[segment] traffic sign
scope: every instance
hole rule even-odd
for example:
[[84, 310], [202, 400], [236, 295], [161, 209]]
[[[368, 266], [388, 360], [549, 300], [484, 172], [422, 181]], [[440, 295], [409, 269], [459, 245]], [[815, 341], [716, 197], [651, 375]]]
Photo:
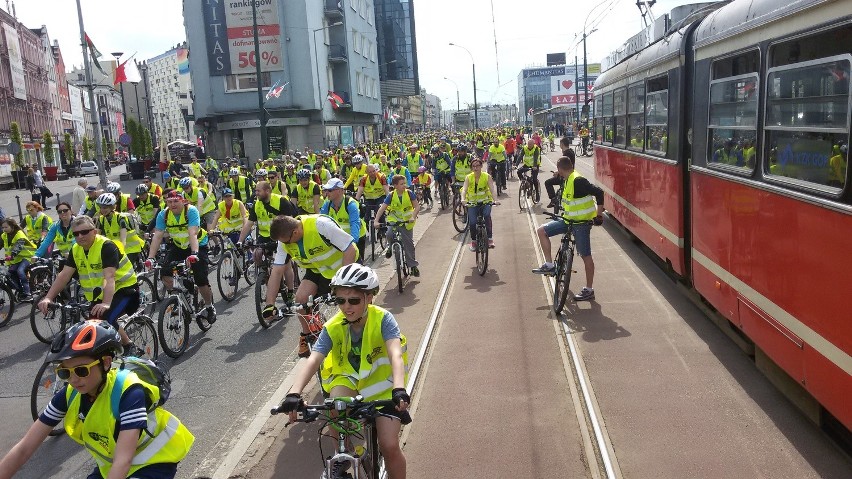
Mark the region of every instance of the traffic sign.
[[130, 135], [128, 133], [124, 133], [119, 136], [119, 143], [123, 146], [129, 146], [132, 140]]
[[12, 155], [16, 155], [21, 152], [21, 146], [17, 143], [12, 142], [7, 145], [6, 146], [7, 152]]

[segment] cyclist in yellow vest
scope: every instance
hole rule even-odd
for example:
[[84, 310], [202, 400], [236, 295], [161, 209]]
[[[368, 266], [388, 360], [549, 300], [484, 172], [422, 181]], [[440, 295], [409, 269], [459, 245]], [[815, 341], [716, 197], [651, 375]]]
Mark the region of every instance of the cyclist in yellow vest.
[[422, 190], [422, 194], [423, 202], [431, 208], [433, 206], [432, 191], [432, 186], [433, 178], [425, 166], [421, 166], [418, 171], [418, 174], [414, 181]]
[[91, 316], [103, 320], [118, 329], [122, 343], [128, 350], [131, 355], [144, 355], [144, 351], [137, 350], [116, 320], [124, 314], [132, 315], [141, 306], [136, 275], [130, 262], [117, 243], [99, 234], [92, 219], [86, 216], [76, 218], [70, 223], [76, 242], [51, 288], [37, 306], [43, 314], [47, 314], [50, 305], [66, 286], [76, 273], [79, 277], [80, 286], [87, 301], [92, 302]]
[[411, 400], [405, 389], [408, 362], [406, 337], [401, 332], [398, 324], [392, 313], [372, 303], [380, 287], [376, 273], [366, 266], [352, 264], [339, 269], [330, 282], [340, 311], [327, 321], [313, 347], [312, 353], [295, 379], [283, 404], [283, 410], [290, 414], [290, 421], [296, 420], [296, 411], [303, 405], [301, 393], [318, 369], [322, 370], [323, 389], [332, 397], [353, 397], [360, 394], [367, 400], [393, 400], [396, 409], [385, 408], [382, 412], [392, 417], [381, 416], [376, 419], [378, 444], [390, 478], [406, 477], [406, 461], [399, 444], [400, 424], [408, 424], [411, 419], [407, 411]]
[[584, 263], [586, 276], [586, 286], [574, 297], [574, 301], [589, 301], [594, 300], [593, 280], [594, 276], [594, 263], [591, 250], [590, 235], [592, 224], [599, 225], [603, 224], [604, 194], [600, 188], [592, 184], [574, 169], [574, 161], [565, 155], [557, 160], [557, 173], [565, 182], [563, 187], [562, 204], [562, 221], [553, 220], [537, 228], [537, 234], [546, 262], [539, 268], [533, 270], [534, 273], [549, 275], [554, 274], [556, 267], [552, 261], [550, 237], [566, 233], [568, 229], [568, 222], [581, 222], [573, 225], [574, 236], [576, 243], [576, 248]]
[[[385, 175], [379, 172], [376, 165], [367, 165], [367, 175], [361, 181], [355, 197], [355, 201], [361, 201], [362, 196], [364, 199], [364, 203], [368, 212], [367, 219], [373, 217], [383, 202], [385, 197], [389, 192], [389, 186]], [[382, 232], [382, 229], [377, 230]]]
[[140, 228], [143, 232], [148, 232], [154, 229], [154, 222], [158, 213], [163, 208], [161, 197], [150, 192], [149, 187], [143, 183], [136, 187], [137, 196], [134, 202], [141, 223]]
[[270, 184], [273, 193], [283, 196], [289, 196], [290, 192], [286, 183], [279, 178], [279, 171], [274, 169], [272, 170], [268, 170], [267, 175], [267, 179]]
[[186, 168], [189, 172], [189, 175], [196, 179], [200, 179], [206, 175], [206, 170], [198, 163], [198, 159], [193, 156], [191, 160], [191, 163], [186, 166]]
[[502, 188], [506, 188], [506, 167], [508, 163], [506, 160], [506, 149], [500, 142], [499, 138], [495, 137], [488, 149], [488, 153], [489, 163], [496, 173], [495, 181], [500, 183]]
[[848, 161], [848, 146], [844, 144], [842, 145], [835, 145], [833, 148], [833, 154], [829, 160], [829, 171], [827, 185], [832, 187], [843, 188], [846, 178], [846, 172]]
[[296, 174], [295, 165], [292, 163], [288, 163], [285, 168], [286, 172], [283, 176], [283, 180], [286, 184], [289, 192], [295, 196], [296, 187], [299, 181]]
[[144, 244], [138, 234], [128, 213], [115, 213], [116, 199], [112, 193], [103, 193], [96, 201], [100, 209], [100, 214], [96, 218], [96, 224], [101, 234], [114, 242], [122, 244], [123, 250], [134, 267], [139, 264], [142, 250]]
[[131, 371], [112, 368], [115, 358], [128, 352], [122, 347], [115, 328], [100, 321], [85, 321], [74, 325], [64, 334], [55, 339], [45, 361], [58, 364], [56, 376], [69, 382], [55, 394], [50, 403], [21, 439], [0, 462], [0, 477], [9, 478], [25, 464], [59, 423], [64, 420], [64, 428], [70, 438], [85, 447], [93, 456], [96, 466], [88, 478], [155, 478], [172, 479], [177, 471], [177, 464], [187, 455], [195, 438], [177, 418], [160, 406], [148, 407], [157, 404], [160, 399], [160, 390], [155, 386], [143, 382]]
[[87, 195], [80, 210], [76, 214], [80, 216], [86, 215], [92, 217], [97, 213], [98, 209], [95, 201], [101, 193], [97, 186], [89, 185], [86, 189]]
[[66, 202], [62, 202], [57, 205], [57, 212], [60, 219], [53, 223], [44, 239], [35, 254], [34, 259], [43, 258], [47, 257], [49, 248], [53, 245], [55, 248], [54, 252], [59, 251], [63, 257], [67, 257], [74, 242], [73, 235], [71, 229], [71, 222], [74, 217], [70, 204]]
[[405, 165], [409, 172], [417, 172], [420, 166], [424, 166], [423, 160], [420, 155], [418, 151], [419, 148], [417, 144], [410, 144], [408, 152], [405, 158]]
[[214, 196], [201, 189], [201, 186], [193, 186], [190, 178], [182, 178], [180, 182], [180, 186], [187, 201], [197, 208], [201, 215], [202, 226], [207, 227], [213, 223], [212, 220], [213, 214], [216, 209], [216, 201]]
[[343, 230], [350, 234], [357, 245], [358, 251], [362, 253], [362, 260], [366, 244], [366, 225], [360, 214], [360, 207], [359, 203], [346, 194], [342, 180], [333, 178], [321, 187], [327, 198], [320, 208], [319, 213], [333, 218]]
[[208, 239], [207, 232], [202, 226], [200, 213], [196, 207], [188, 204], [180, 191], [174, 190], [166, 194], [166, 209], [160, 212], [157, 217], [145, 266], [148, 270], [154, 266], [154, 257], [159, 250], [164, 235], [167, 231], [173, 243], [168, 247], [164, 268], [159, 272], [169, 293], [173, 288], [173, 271], [170, 265], [178, 261], [185, 261], [191, 269], [194, 281], [204, 301], [204, 308], [209, 322], [214, 323], [217, 318], [208, 277], [208, 263], [207, 259]]
[[234, 199], [234, 192], [229, 188], [224, 188], [222, 192], [222, 201], [219, 203], [212, 220], [220, 232], [227, 235], [234, 244], [239, 242], [240, 231], [248, 220], [248, 214], [245, 206], [241, 201]]
[[5, 259], [6, 263], [9, 267], [9, 276], [18, 291], [18, 298], [22, 301], [31, 300], [31, 294], [29, 282], [27, 275], [27, 270], [36, 250], [35, 246], [27, 237], [14, 218], [9, 217], [2, 221], [2, 248], [5, 253]]
[[296, 174], [299, 182], [296, 187], [296, 196], [290, 201], [295, 200], [295, 204], [299, 210], [299, 214], [314, 214], [318, 212], [321, 203], [320, 186], [312, 180], [310, 171], [306, 169], [302, 169]]
[[[468, 205], [468, 225], [475, 225], [481, 208], [486, 221], [486, 229], [488, 236], [489, 249], [494, 247], [491, 211], [492, 204], [500, 205], [495, 201], [496, 195], [496, 186], [492, 177], [487, 173], [482, 171], [483, 162], [479, 159], [472, 159], [471, 164], [472, 172], [467, 175], [461, 190]], [[471, 238], [470, 251], [476, 251], [477, 241], [483, 240], [476, 238], [476, 228], [470, 228]]]
[[239, 168], [231, 168], [229, 172], [229, 178], [226, 183], [226, 187], [230, 188], [235, 194], [236, 199], [240, 200], [245, 203], [252, 200], [252, 184], [250, 179], [240, 173]]
[[178, 176], [173, 176], [167, 172], [163, 172], [164, 188], [167, 189], [179, 189], [179, 185], [180, 177]]
[[581, 126], [579, 133], [581, 140], [582, 149], [582, 153], [585, 157], [588, 151], [590, 134], [589, 130], [587, 126]]
[[537, 204], [540, 197], [540, 185], [538, 177], [541, 161], [541, 149], [535, 144], [533, 140], [528, 140], [527, 144], [521, 148], [520, 152], [521, 156], [522, 167], [518, 169], [518, 173], [519, 177], [529, 171], [531, 175], [531, 178], [535, 191], [534, 199]]
[[[392, 179], [392, 185], [394, 189], [386, 198], [377, 212], [373, 222], [375, 228], [381, 227], [380, 221], [386, 210], [388, 214], [387, 234], [389, 238], [394, 230], [399, 233], [407, 265], [411, 268], [411, 275], [418, 278], [420, 274], [413, 238], [413, 230], [420, 208], [416, 195], [406, 188], [405, 177], [401, 175], [395, 175]], [[385, 253], [386, 258], [390, 258], [392, 251], [389, 245]], [[405, 223], [395, 225], [390, 223]]]
[[320, 184], [326, 184], [332, 177], [331, 172], [324, 167], [324, 163], [319, 158], [313, 167], [313, 173], [314, 181]]
[[47, 234], [50, 227], [53, 223], [53, 219], [43, 212], [44, 208], [37, 201], [29, 201], [25, 206], [27, 213], [24, 217], [25, 232], [28, 239], [35, 245], [39, 245]]
[[121, 185], [115, 182], [107, 183], [106, 192], [111, 193], [114, 195], [117, 201], [115, 211], [122, 213], [131, 212], [135, 210], [135, 206], [129, 194], [125, 194], [121, 193]]
[[[303, 215], [298, 217], [280, 216], [273, 219], [270, 231], [271, 237], [279, 242], [267, 288], [266, 306], [263, 315], [269, 314], [269, 309], [274, 304], [276, 293], [285, 271], [293, 268], [286, 265], [291, 257], [306, 272], [295, 294], [295, 301], [300, 304], [305, 304], [309, 298], [323, 296], [330, 292], [330, 281], [336, 271], [341, 267], [355, 262], [358, 258], [358, 250], [351, 235], [342, 229], [333, 218], [323, 215]], [[310, 355], [309, 341], [312, 342], [311, 332], [304, 316], [306, 311], [300, 309], [299, 314], [302, 331], [299, 342], [298, 355], [304, 358]]]
[[348, 177], [344, 185], [345, 188], [353, 190], [357, 189], [357, 185], [360, 183], [360, 179], [366, 176], [366, 164], [363, 156], [357, 154], [352, 157], [351, 162], [352, 167], [349, 171]]

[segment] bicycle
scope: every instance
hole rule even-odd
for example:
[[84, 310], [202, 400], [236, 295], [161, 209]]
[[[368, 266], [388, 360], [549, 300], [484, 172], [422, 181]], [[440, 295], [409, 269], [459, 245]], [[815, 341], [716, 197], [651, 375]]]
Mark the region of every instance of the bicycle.
[[30, 265], [28, 273], [31, 290], [33, 297], [48, 290], [55, 280], [58, 272], [61, 268], [63, 261], [62, 253], [58, 251], [53, 251], [49, 258], [40, 258]]
[[518, 202], [520, 209], [522, 210], [531, 203], [538, 203], [540, 200], [540, 189], [533, 182], [532, 177], [527, 175], [527, 170], [518, 170], [518, 177], [520, 181], [519, 189]]
[[215, 231], [209, 234], [222, 237], [222, 257], [217, 270], [217, 285], [221, 295], [226, 301], [230, 302], [235, 298], [239, 283], [239, 279], [243, 276], [246, 269], [246, 255], [243, 250], [237, 248], [229, 236], [230, 235]]
[[14, 313], [17, 300], [15, 293], [16, 288], [9, 277], [9, 269], [4, 260], [0, 259], [0, 327], [5, 326], [12, 317]]
[[[116, 321], [125, 331], [136, 348], [134, 353], [143, 352], [142, 357], [152, 360], [157, 360], [158, 346], [156, 332], [151, 318], [138, 311], [132, 315], [123, 315]], [[68, 382], [58, 378], [54, 369], [48, 369], [51, 363], [45, 361], [36, 374], [31, 391], [30, 405], [32, 418], [35, 422], [41, 413], [57, 392], [63, 390]], [[91, 304], [83, 302], [70, 302], [65, 305], [51, 303], [51, 308], [61, 311], [63, 317], [70, 318], [76, 316], [80, 320], [88, 316]], [[51, 437], [64, 433], [64, 426], [58, 425], [50, 432]], [[140, 337], [147, 334], [149, 339], [140, 346]], [[61, 330], [63, 334], [73, 323], [69, 320], [67, 326]]]
[[224, 242], [221, 234], [215, 235], [208, 233], [208, 249], [207, 260], [209, 265], [214, 267], [220, 264], [224, 250]]
[[395, 261], [395, 270], [397, 274], [398, 282], [398, 289], [399, 293], [404, 293], [404, 279], [408, 277], [410, 273], [410, 269], [407, 265], [403, 246], [402, 247], [401, 236], [397, 228], [404, 227], [408, 222], [394, 222], [388, 221], [389, 231], [388, 240], [389, 246]]
[[483, 276], [487, 270], [488, 264], [489, 251], [490, 247], [487, 233], [486, 220], [484, 213], [484, 206], [495, 205], [500, 203], [488, 202], [480, 203], [468, 203], [468, 208], [479, 206], [476, 223], [474, 225], [476, 233], [476, 246], [475, 250], [477, 271], [480, 276]]
[[453, 196], [453, 204], [452, 219], [454, 227], [458, 233], [464, 233], [467, 228], [467, 210], [465, 202], [463, 200], [461, 190], [462, 183], [454, 182], [452, 186]]
[[576, 242], [574, 236], [574, 227], [581, 225], [592, 225], [593, 221], [569, 221], [560, 216], [545, 211], [543, 214], [554, 220], [565, 222], [568, 226], [568, 230], [562, 237], [559, 249], [555, 259], [555, 264], [556, 268], [553, 274], [547, 274], [547, 276], [555, 276], [554, 301], [554, 309], [557, 314], [561, 313], [567, 300], [568, 292], [570, 284], [571, 274], [577, 271], [573, 271], [573, 261], [576, 249]]
[[[376, 418], [381, 417], [398, 418], [381, 410], [386, 408], [395, 410], [395, 405], [392, 400], [364, 401], [363, 396], [358, 395], [354, 397], [344, 397], [326, 398], [322, 404], [310, 405], [304, 404], [298, 411], [302, 416], [295, 422], [310, 423], [319, 420], [323, 421], [320, 430], [320, 436], [327, 426], [337, 433], [337, 445], [333, 454], [325, 456], [322, 451], [322, 443], [318, 440], [324, 467], [321, 479], [378, 479], [386, 476], [384, 460], [379, 449], [376, 428]], [[398, 414], [403, 425], [411, 423], [411, 417], [407, 410]], [[349, 450], [347, 445], [352, 437], [364, 441], [365, 445], [360, 444]], [[283, 413], [283, 404], [270, 411], [272, 415]], [[350, 466], [354, 474], [347, 473]]]
[[495, 182], [496, 186], [497, 195], [500, 196], [505, 188], [505, 170], [504, 163], [506, 162], [499, 163], [495, 161], [489, 161], [489, 174]]
[[[272, 263], [272, 259], [278, 246], [277, 242], [273, 241], [255, 246], [255, 248], [260, 248], [262, 253], [260, 260], [257, 264], [257, 277], [254, 285], [256, 314], [260, 323], [264, 328], [268, 328], [268, 325], [264, 326], [263, 307], [266, 302], [267, 284], [270, 277]], [[286, 286], [282, 289], [281, 285], [279, 285], [279, 294], [286, 303], [288, 292]], [[282, 286], [284, 282], [282, 277]]]
[[204, 332], [208, 331], [212, 326], [209, 310], [205, 306], [199, 311], [199, 293], [189, 268], [184, 261], [176, 261], [169, 265], [173, 272], [173, 288], [171, 293], [160, 306], [158, 322], [158, 333], [160, 342], [165, 353], [172, 358], [177, 358], [185, 352], [189, 341], [189, 325], [194, 317], [199, 328]]
[[[376, 243], [378, 242], [380, 251], [385, 250], [385, 237], [383, 228], [376, 229], [373, 225], [372, 221], [376, 211], [378, 209], [378, 205], [367, 205], [362, 197], [360, 204], [360, 211], [365, 212], [364, 219], [368, 229], [369, 229], [371, 249], [371, 260], [375, 262], [376, 256]], [[366, 260], [366, 254], [364, 254], [364, 260]]]
[[440, 204], [441, 210], [445, 210], [449, 203], [449, 191], [448, 180], [442, 178], [438, 185], [438, 193], [440, 197]]

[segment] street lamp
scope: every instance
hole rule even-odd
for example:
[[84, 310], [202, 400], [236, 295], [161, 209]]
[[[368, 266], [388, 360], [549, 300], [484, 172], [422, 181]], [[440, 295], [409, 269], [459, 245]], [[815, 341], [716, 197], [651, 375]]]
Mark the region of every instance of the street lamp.
[[319, 71], [319, 64], [317, 51], [318, 49], [318, 44], [316, 38], [316, 33], [323, 30], [336, 26], [343, 25], [342, 20], [329, 25], [315, 29], [312, 32], [314, 43], [314, 55], [316, 71], [317, 89], [322, 129], [322, 135], [323, 143], [322, 148], [327, 148], [327, 137], [324, 114], [324, 102], [321, 93], [321, 89]]
[[447, 77], [443, 77], [445, 81], [446, 80], [449, 81], [455, 85], [457, 96], [457, 111], [461, 110], [460, 109], [459, 93], [459, 89], [457, 83]]
[[473, 56], [470, 51], [466, 48], [460, 45], [450, 42], [449, 45], [451, 46], [455, 46], [464, 50], [468, 53], [470, 57], [472, 62], [473, 82], [474, 105], [475, 115], [474, 123], [475, 129], [478, 129], [478, 105], [476, 92], [477, 92], [476, 86], [475, 63]]

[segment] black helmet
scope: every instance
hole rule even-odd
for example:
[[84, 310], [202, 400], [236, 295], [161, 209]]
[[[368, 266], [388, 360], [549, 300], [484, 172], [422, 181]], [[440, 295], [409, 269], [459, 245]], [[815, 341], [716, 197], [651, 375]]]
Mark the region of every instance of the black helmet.
[[119, 334], [113, 326], [106, 322], [98, 320], [89, 320], [73, 325], [63, 334], [55, 336], [45, 362], [59, 362], [69, 359], [82, 356], [89, 356], [98, 359], [106, 355], [123, 355], [123, 348]]

